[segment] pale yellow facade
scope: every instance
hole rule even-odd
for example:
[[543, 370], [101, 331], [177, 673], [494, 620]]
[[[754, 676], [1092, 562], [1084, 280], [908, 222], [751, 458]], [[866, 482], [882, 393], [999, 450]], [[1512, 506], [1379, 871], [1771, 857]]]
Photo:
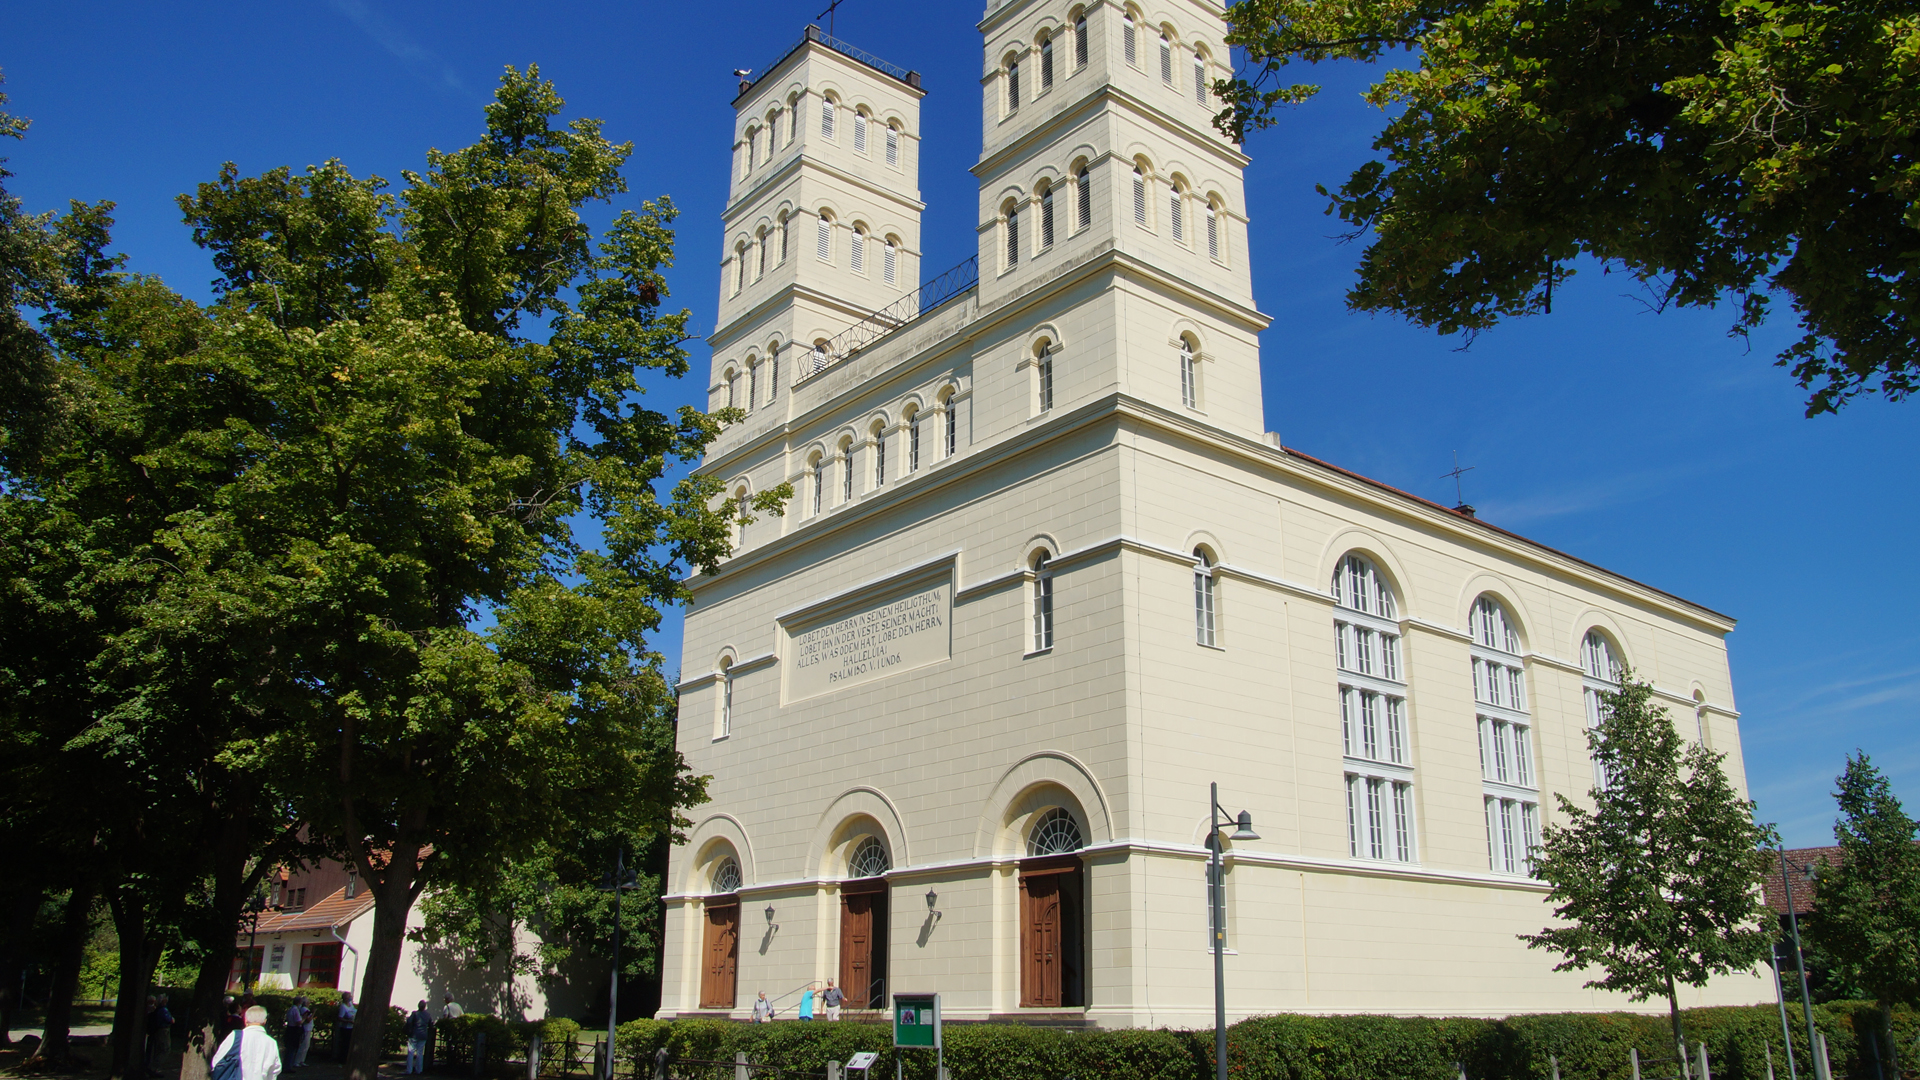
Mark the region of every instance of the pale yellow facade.
[[[1542, 884], [1500, 864], [1488, 800], [1526, 803], [1548, 825], [1555, 792], [1582, 799], [1591, 784], [1583, 647], [1593, 632], [1659, 690], [1688, 736], [1707, 739], [1745, 787], [1722, 615], [1294, 452], [1265, 430], [1241, 172], [1247, 160], [1212, 129], [1204, 79], [1224, 75], [1223, 10], [1206, 0], [1157, 7], [1007, 0], [984, 18], [979, 285], [853, 353], [841, 332], [919, 282], [917, 151], [889, 166], [819, 137], [823, 94], [899, 127], [900, 145], [918, 147], [918, 84], [809, 40], [740, 95], [740, 140], [778, 104], [801, 100], [801, 135], [743, 174], [737, 145], [710, 400], [743, 407], [743, 373], [779, 356], [779, 380], [756, 377], [751, 413], [716, 442], [702, 468], [739, 494], [794, 484], [788, 513], [755, 520], [717, 573], [697, 577], [685, 629], [679, 748], [712, 794], [670, 867], [662, 1015], [747, 1014], [762, 989], [791, 1013], [796, 987], [841, 974], [849, 862], [870, 836], [886, 851], [885, 989], [941, 992], [946, 1017], [1076, 1016], [1101, 1026], [1210, 1025], [1213, 989], [1204, 871], [1210, 782], [1229, 811], [1250, 810], [1261, 838], [1227, 848], [1227, 996], [1230, 1014], [1382, 1012], [1440, 1015], [1632, 1008], [1516, 940], [1551, 919]], [[1078, 832], [1072, 999], [1032, 1006], [1022, 881], [1036, 827], [1060, 809]], [[1473, 609], [1482, 596], [1497, 601], [1519, 644], [1498, 650], [1525, 683], [1505, 709], [1477, 700]], [[822, 209], [840, 228], [890, 229], [914, 263], [890, 286], [852, 268], [840, 233], [821, 259], [816, 225]], [[731, 1006], [708, 994], [707, 908], [739, 907]], [[1357, 554], [1393, 597], [1390, 617], [1341, 614], [1328, 583]], [[745, 239], [785, 211], [806, 236], [730, 297]], [[1337, 620], [1398, 637], [1384, 682], [1337, 661]], [[1341, 686], [1380, 700], [1388, 749], [1359, 751]], [[1495, 782], [1484, 740], [1492, 717], [1528, 733], [1507, 781]], [[1752, 1003], [1771, 993], [1759, 975], [1718, 980], [1682, 1004]], [[1355, 827], [1356, 811], [1401, 837]]]

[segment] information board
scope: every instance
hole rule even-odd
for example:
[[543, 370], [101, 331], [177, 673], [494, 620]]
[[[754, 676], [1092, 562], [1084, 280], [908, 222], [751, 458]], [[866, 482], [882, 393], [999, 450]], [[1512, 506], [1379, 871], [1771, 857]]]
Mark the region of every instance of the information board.
[[942, 1049], [939, 994], [935, 993], [921, 994], [900, 993], [893, 996], [894, 1020], [894, 1046], [899, 1047]]
[[877, 1059], [877, 1052], [869, 1051], [862, 1051], [852, 1055], [845, 1067], [849, 1070], [865, 1070], [870, 1069]]

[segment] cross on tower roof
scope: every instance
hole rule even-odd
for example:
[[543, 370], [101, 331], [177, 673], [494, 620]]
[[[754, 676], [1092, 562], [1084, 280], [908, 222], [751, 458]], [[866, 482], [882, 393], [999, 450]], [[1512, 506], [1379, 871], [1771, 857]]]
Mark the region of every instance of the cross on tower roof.
[[832, 0], [828, 7], [816, 17], [816, 22], [823, 17], [828, 21], [827, 33], [829, 37], [834, 37], [834, 18], [837, 7], [845, 0]]
[[1474, 509], [1464, 498], [1461, 476], [1468, 471], [1473, 471], [1473, 466], [1461, 467], [1458, 462], [1457, 449], [1453, 454], [1455, 468], [1449, 472], [1442, 474], [1440, 478], [1452, 477], [1456, 482], [1456, 489], [1457, 503], [1454, 509], [1472, 517]]

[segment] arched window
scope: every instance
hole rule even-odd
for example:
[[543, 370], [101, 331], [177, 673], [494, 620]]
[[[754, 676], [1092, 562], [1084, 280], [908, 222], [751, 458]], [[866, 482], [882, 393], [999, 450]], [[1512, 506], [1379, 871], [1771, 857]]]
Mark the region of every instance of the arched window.
[[1206, 226], [1208, 253], [1211, 258], [1217, 261], [1221, 259], [1221, 252], [1219, 222], [1219, 216], [1216, 206], [1209, 202], [1206, 211]]
[[958, 405], [957, 401], [950, 397], [946, 400], [945, 427], [945, 455], [951, 458], [957, 451], [957, 426]]
[[745, 546], [746, 534], [749, 521], [748, 514], [749, 497], [745, 489], [741, 488], [736, 491], [733, 501], [733, 509], [737, 532], [735, 546], [736, 550]]
[[[1612, 643], [1600, 629], [1590, 629], [1582, 641], [1583, 693], [1588, 730], [1598, 729], [1606, 713], [1606, 695], [1619, 691], [1622, 671], [1622, 664]], [[1596, 758], [1593, 762], [1595, 785], [1604, 789], [1609, 783], [1602, 763]]]
[[1040, 49], [1041, 64], [1040, 75], [1041, 89], [1043, 93], [1052, 87], [1054, 79], [1053, 42], [1051, 34], [1041, 38]]
[[1136, 164], [1132, 177], [1133, 215], [1136, 225], [1144, 228], [1148, 225], [1147, 206], [1146, 175], [1142, 166]]
[[1077, 228], [1088, 228], [1091, 223], [1091, 208], [1090, 175], [1087, 165], [1082, 164], [1075, 176], [1077, 215]]
[[1071, 812], [1063, 807], [1054, 807], [1043, 814], [1030, 830], [1027, 842], [1027, 854], [1032, 857], [1072, 853], [1086, 845], [1078, 824]]
[[1088, 62], [1089, 50], [1088, 24], [1085, 14], [1078, 14], [1074, 21], [1075, 70], [1084, 69]]
[[746, 279], [746, 268], [747, 264], [746, 247], [744, 242], [736, 245], [735, 258], [735, 277], [733, 295], [737, 296], [743, 290]]
[[1006, 74], [1006, 108], [1009, 113], [1016, 111], [1020, 106], [1020, 76], [1019, 65], [1017, 61], [1009, 59], [1005, 66]]
[[1040, 246], [1043, 251], [1050, 248], [1054, 242], [1054, 205], [1052, 186], [1047, 186], [1040, 192]]
[[1524, 669], [1518, 633], [1505, 607], [1490, 595], [1478, 597], [1470, 613], [1471, 659], [1476, 705], [1490, 869], [1496, 872], [1530, 874], [1532, 851], [1539, 842], [1539, 810]]
[[885, 162], [889, 167], [899, 167], [900, 132], [896, 127], [888, 126], [885, 136]]
[[1038, 388], [1038, 411], [1043, 412], [1051, 410], [1054, 404], [1054, 368], [1052, 356], [1054, 351], [1049, 342], [1042, 342], [1038, 349], [1035, 362]]
[[883, 427], [877, 422], [870, 433], [874, 449], [874, 487], [877, 489], [884, 486], [887, 478], [886, 447], [886, 435]]
[[823, 97], [821, 123], [821, 135], [825, 138], [830, 140], [835, 137], [836, 102], [831, 98]]
[[718, 737], [730, 737], [733, 713], [734, 679], [732, 658], [722, 660], [720, 675], [721, 695]]
[[856, 878], [880, 877], [892, 868], [889, 854], [884, 844], [877, 837], [867, 836], [860, 841], [849, 860], [849, 877]]
[[1192, 554], [1195, 560], [1194, 581], [1194, 596], [1197, 643], [1209, 647], [1216, 646], [1216, 587], [1213, 558], [1205, 548], [1196, 548]]
[[858, 153], [865, 154], [867, 150], [868, 117], [862, 112], [856, 112], [854, 119], [854, 150]]
[[767, 361], [769, 370], [768, 380], [769, 384], [768, 403], [777, 400], [779, 388], [779, 345], [777, 341], [769, 344]]
[[791, 146], [797, 138], [800, 123], [804, 94], [796, 97], [790, 102], [789, 112], [788, 139], [788, 145]]
[[811, 513], [817, 517], [822, 511], [825, 460], [823, 455], [815, 454], [810, 461], [811, 482], [812, 486]]
[[743, 140], [744, 157], [743, 162], [743, 176], [750, 176], [754, 165], [756, 132], [750, 127], [745, 133]]
[[849, 441], [842, 444], [841, 457], [841, 466], [843, 485], [843, 502], [851, 502], [854, 493], [853, 474], [854, 464], [854, 451], [853, 444]]
[[737, 407], [737, 369], [728, 368], [724, 377], [726, 385], [726, 401], [728, 409]]
[[1181, 186], [1175, 184], [1170, 189], [1169, 216], [1170, 233], [1173, 240], [1178, 243], [1185, 243], [1184, 220], [1183, 208], [1184, 210], [1185, 192]]
[[1123, 50], [1125, 63], [1138, 67], [1135, 19], [1130, 11], [1123, 18], [1122, 28], [1123, 32]]
[[727, 894], [737, 892], [742, 884], [742, 876], [739, 863], [733, 856], [729, 855], [721, 859], [714, 867], [711, 877], [711, 889], [713, 894]]
[[909, 407], [904, 420], [907, 429], [908, 441], [907, 472], [917, 472], [920, 466], [921, 454], [920, 427], [921, 415], [917, 408]]
[[1173, 45], [1170, 37], [1167, 33], [1163, 32], [1160, 38], [1160, 70], [1163, 83], [1171, 86], [1173, 82]]
[[1193, 83], [1195, 99], [1198, 104], [1207, 105], [1209, 91], [1207, 73], [1207, 57], [1204, 51], [1196, 50], [1193, 62]]
[[884, 244], [883, 255], [883, 282], [888, 285], [896, 285], [898, 278], [898, 256], [897, 241], [895, 237], [888, 236]]
[[1191, 342], [1183, 338], [1180, 343], [1179, 358], [1179, 369], [1182, 403], [1189, 408], [1197, 408], [1197, 371], [1195, 354]]
[[832, 260], [832, 224], [830, 216], [823, 212], [817, 217], [817, 256], [819, 260], [830, 264]]
[[1351, 553], [1336, 567], [1332, 585], [1337, 672], [1343, 740], [1350, 854], [1356, 858], [1413, 862], [1415, 826], [1412, 811], [1413, 772], [1406, 709], [1407, 692], [1395, 600], [1390, 586], [1367, 559]]
[[856, 273], [865, 273], [864, 257], [866, 246], [867, 234], [864, 226], [856, 223], [852, 230], [850, 245], [850, 269]]
[[1048, 552], [1042, 551], [1035, 555], [1032, 562], [1033, 580], [1032, 615], [1033, 626], [1032, 651], [1036, 652], [1052, 648], [1054, 639], [1053, 604], [1053, 580]]
[[1005, 209], [1005, 266], [1010, 268], [1018, 265], [1020, 248], [1019, 237], [1019, 212], [1017, 204], [1009, 203]]
[[758, 381], [758, 364], [756, 358], [749, 357], [747, 363], [747, 384], [746, 409], [750, 414], [756, 405], [758, 397], [757, 385]]
[[779, 219], [779, 263], [783, 265], [788, 257], [789, 252], [790, 214], [783, 211]]
[[757, 261], [758, 260], [756, 276], [755, 280], [757, 281], [764, 277], [767, 267], [767, 251], [768, 247], [766, 230], [762, 227], [756, 235]]

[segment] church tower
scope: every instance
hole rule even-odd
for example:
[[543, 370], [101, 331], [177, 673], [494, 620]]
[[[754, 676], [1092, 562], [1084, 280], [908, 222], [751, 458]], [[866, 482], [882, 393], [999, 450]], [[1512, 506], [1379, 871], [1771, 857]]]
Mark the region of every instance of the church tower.
[[[742, 526], [726, 561], [689, 579], [676, 745], [695, 775], [712, 777], [666, 879], [662, 1016], [748, 1017], [759, 991], [790, 1017], [805, 986], [836, 980], [852, 1013], [880, 1017], [894, 990], [938, 990], [947, 1018], [1112, 1027], [1210, 1025], [1217, 942], [1233, 1018], [1288, 1011], [1465, 1015], [1645, 1007], [1589, 989], [1517, 940], [1552, 917], [1530, 856], [1561, 792], [1580, 800], [1593, 784], [1586, 731], [1628, 662], [1743, 781], [1722, 614], [1285, 447], [1265, 427], [1241, 153], [1212, 128], [1211, 81], [1227, 73], [1224, 10], [1217, 0], [992, 0], [983, 18], [977, 256], [950, 270], [920, 263], [919, 78], [815, 29], [739, 92], [709, 402], [743, 409], [698, 466], [734, 499], [791, 483], [786, 511]], [[1690, 994], [1686, 1006], [1754, 1001], [1772, 993], [1759, 977], [1728, 977]], [[1259, 836], [1215, 839], [1208, 826], [1211, 784], [1229, 811], [1249, 810]], [[1217, 843], [1225, 866], [1216, 882], [1204, 870]]]

